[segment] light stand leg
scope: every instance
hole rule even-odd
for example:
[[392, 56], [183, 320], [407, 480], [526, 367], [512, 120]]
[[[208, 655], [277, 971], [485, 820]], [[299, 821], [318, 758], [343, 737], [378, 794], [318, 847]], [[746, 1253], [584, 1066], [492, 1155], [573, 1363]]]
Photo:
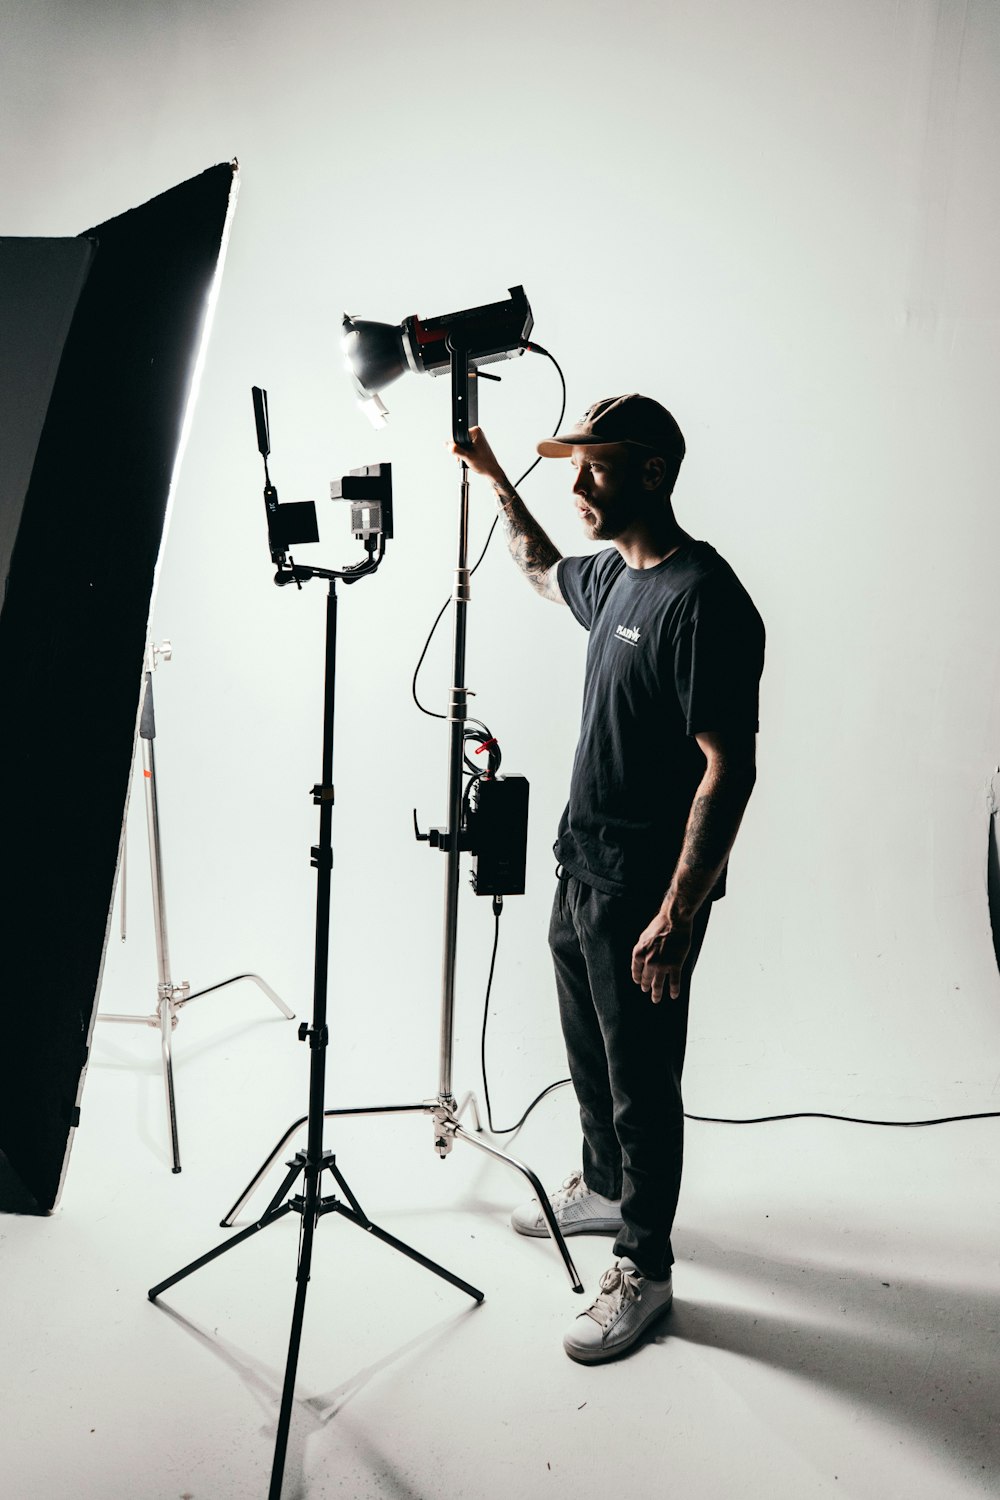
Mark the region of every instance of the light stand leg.
[[286, 1363], [268, 1494], [268, 1500], [280, 1500], [294, 1400], [295, 1384], [310, 1273], [317, 1208], [316, 1193], [310, 1194], [307, 1186], [307, 1200], [302, 1212], [296, 1280], [296, 1287]]
[[294, 1013], [261, 976], [249, 972], [236, 975], [196, 991], [185, 993], [175, 1000], [175, 1007], [178, 1011], [184, 1006], [201, 997], [240, 982], [247, 981], [254, 983], [265, 994], [287, 1019], [294, 1019]]
[[159, 1013], [163, 1072], [168, 1121], [171, 1141], [172, 1170], [175, 1174], [181, 1171], [175, 1099], [171, 1039], [175, 1021], [169, 997], [162, 995], [159, 1004]]
[[456, 1123], [454, 1129], [456, 1138], [467, 1142], [482, 1151], [516, 1169], [526, 1178], [532, 1189], [548, 1227], [550, 1236], [560, 1254], [574, 1293], [582, 1293], [584, 1288], [568, 1250], [564, 1237], [553, 1212], [550, 1201], [538, 1177], [526, 1164], [493, 1146], [476, 1134], [471, 1134], [462, 1126]]
[[177, 1272], [166, 1278], [148, 1291], [148, 1299], [155, 1302], [162, 1293], [194, 1272], [237, 1247], [241, 1243], [293, 1210], [294, 1204], [289, 1200], [272, 1213], [263, 1215], [261, 1219], [201, 1256]]

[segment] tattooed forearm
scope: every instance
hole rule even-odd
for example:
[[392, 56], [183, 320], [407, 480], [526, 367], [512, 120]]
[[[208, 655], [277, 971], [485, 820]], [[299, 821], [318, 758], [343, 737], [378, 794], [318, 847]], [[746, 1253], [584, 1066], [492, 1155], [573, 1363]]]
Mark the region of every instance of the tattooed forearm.
[[498, 481], [494, 485], [499, 504], [500, 515], [508, 546], [514, 560], [532, 586], [542, 597], [559, 602], [563, 602], [556, 578], [555, 568], [562, 555], [532, 516], [510, 484]]
[[726, 768], [707, 774], [699, 786], [688, 819], [683, 846], [671, 884], [662, 904], [666, 914], [685, 919], [692, 917], [703, 903], [718, 879], [733, 844], [754, 784], [754, 768], [750, 767]]

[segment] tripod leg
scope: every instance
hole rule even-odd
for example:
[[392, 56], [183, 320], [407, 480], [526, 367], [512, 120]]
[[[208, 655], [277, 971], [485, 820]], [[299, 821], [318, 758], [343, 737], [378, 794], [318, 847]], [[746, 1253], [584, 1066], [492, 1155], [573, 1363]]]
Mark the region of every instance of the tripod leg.
[[364, 1215], [335, 1200], [329, 1207], [329, 1211], [339, 1213], [390, 1247], [400, 1252], [464, 1292], [480, 1304], [486, 1295], [480, 1290], [373, 1223]]
[[366, 1230], [372, 1225], [362, 1206], [339, 1169], [332, 1154], [328, 1153], [323, 1165], [329, 1170], [335, 1181], [340, 1188], [354, 1213], [356, 1221]]
[[172, 1061], [171, 1039], [173, 1020], [169, 998], [162, 994], [159, 1003], [159, 1017], [161, 1036], [163, 1069], [172, 1157], [172, 1170], [175, 1174], [181, 1171]]
[[463, 1139], [498, 1160], [502, 1161], [518, 1170], [530, 1183], [538, 1200], [540, 1208], [544, 1216], [551, 1236], [561, 1256], [574, 1292], [582, 1293], [584, 1289], [566, 1245], [564, 1237], [552, 1211], [550, 1202], [538, 1177], [528, 1166], [517, 1159], [506, 1154], [477, 1136], [469, 1133], [463, 1126], [457, 1124], [454, 1128], [455, 1137]]
[[296, 1206], [293, 1200], [278, 1206], [303, 1169], [305, 1159], [300, 1154], [289, 1164], [289, 1170], [267, 1208], [258, 1221], [150, 1290], [147, 1296], [154, 1301], [161, 1292], [265, 1227]]
[[287, 1202], [273, 1212], [264, 1216], [260, 1220], [200, 1257], [182, 1269], [149, 1290], [148, 1299], [154, 1302], [161, 1293], [208, 1263], [231, 1250], [293, 1209], [293, 1203]]
[[350, 1208], [335, 1199], [323, 1201], [321, 1211], [340, 1213], [361, 1228], [463, 1291], [478, 1303], [484, 1300], [484, 1293], [376, 1225], [370, 1220], [331, 1155], [323, 1162], [350, 1203]]
[[316, 1218], [315, 1212], [309, 1212], [308, 1200], [314, 1197], [314, 1191], [307, 1192], [307, 1204], [302, 1221], [296, 1290], [286, 1365], [268, 1496], [268, 1500], [280, 1500], [294, 1397], [295, 1384], [311, 1265], [312, 1247]]

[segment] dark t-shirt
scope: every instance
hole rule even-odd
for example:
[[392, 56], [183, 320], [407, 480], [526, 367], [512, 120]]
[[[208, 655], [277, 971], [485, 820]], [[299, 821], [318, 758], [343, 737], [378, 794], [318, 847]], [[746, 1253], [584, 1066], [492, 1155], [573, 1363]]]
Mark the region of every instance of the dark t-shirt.
[[[764, 656], [764, 627], [755, 606], [728, 563], [706, 542], [687, 539], [671, 557], [650, 569], [629, 568], [614, 547], [588, 556], [563, 558], [558, 565], [558, 584], [576, 619], [589, 631], [581, 731], [573, 766], [569, 799], [554, 848], [561, 866], [606, 894], [667, 889], [680, 852], [688, 815], [707, 762], [694, 737], [699, 732], [758, 729], [758, 688]], [[724, 871], [712, 897], [724, 894]]]

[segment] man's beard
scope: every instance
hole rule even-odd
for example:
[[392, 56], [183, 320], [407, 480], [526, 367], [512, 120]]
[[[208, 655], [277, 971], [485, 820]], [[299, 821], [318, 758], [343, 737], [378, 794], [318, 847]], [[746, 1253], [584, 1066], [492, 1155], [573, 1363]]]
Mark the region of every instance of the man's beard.
[[591, 540], [608, 541], [614, 541], [626, 531], [630, 523], [626, 521], [622, 512], [617, 508], [609, 512], [602, 513], [595, 511], [591, 512], [594, 517], [594, 521], [588, 524]]
[[639, 487], [626, 482], [610, 500], [606, 509], [599, 509], [584, 497], [580, 502], [590, 511], [594, 518], [593, 523], [587, 523], [591, 540], [613, 542], [629, 531], [643, 516], [649, 505], [647, 498]]

